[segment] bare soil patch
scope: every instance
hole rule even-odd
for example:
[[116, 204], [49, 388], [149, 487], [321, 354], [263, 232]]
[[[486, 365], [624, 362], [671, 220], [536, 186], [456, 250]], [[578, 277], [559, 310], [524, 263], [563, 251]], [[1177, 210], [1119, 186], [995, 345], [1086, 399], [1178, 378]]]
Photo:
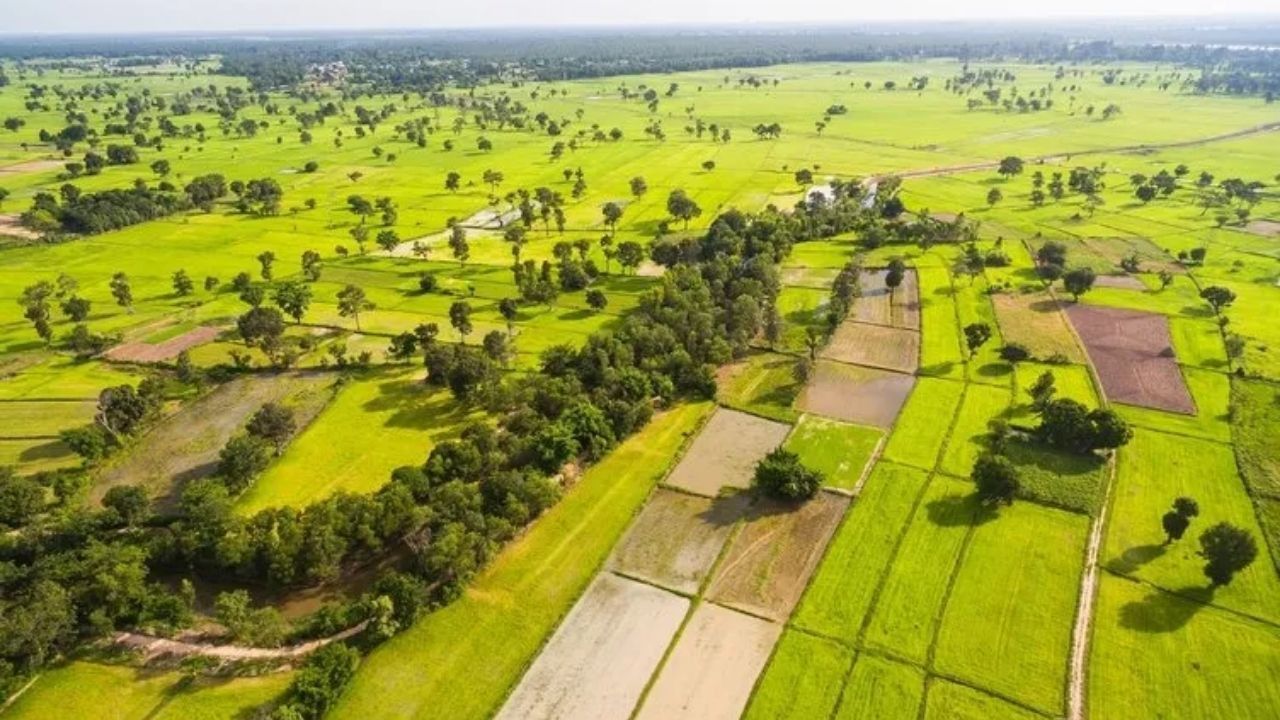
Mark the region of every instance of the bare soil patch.
[[109, 488], [121, 484], [137, 484], [143, 486], [163, 507], [172, 504], [188, 482], [211, 475], [217, 466], [219, 452], [230, 439], [265, 402], [279, 402], [293, 408], [300, 431], [316, 416], [332, 396], [331, 387], [334, 376], [327, 372], [299, 372], [256, 374], [237, 378], [188, 404], [161, 421], [123, 454], [118, 461], [105, 469], [91, 491], [92, 502], [99, 502]]
[[1005, 342], [1022, 344], [1028, 348], [1035, 357], [1045, 359], [1055, 355], [1061, 355], [1072, 361], [1083, 362], [1084, 357], [1072, 333], [1057, 301], [1045, 291], [1030, 293], [997, 293], [990, 296]]
[[837, 328], [830, 341], [820, 354], [822, 358], [910, 373], [918, 369], [920, 334], [915, 330], [847, 321]]
[[51, 170], [60, 169], [64, 168], [64, 162], [59, 160], [33, 160], [4, 166], [0, 166], [0, 177], [7, 177], [30, 173], [43, 172]]
[[632, 524], [627, 534], [615, 549], [608, 566], [614, 570], [682, 593], [692, 594], [697, 591], [724, 545], [734, 525], [746, 512], [749, 496], [743, 493], [721, 498], [697, 497], [671, 490], [658, 489]]
[[153, 344], [140, 341], [126, 342], [109, 349], [104, 355], [107, 359], [121, 362], [146, 363], [163, 362], [177, 357], [182, 351], [213, 341], [221, 332], [220, 328], [208, 326], [201, 326], [159, 343]]
[[784, 441], [790, 430], [790, 425], [719, 407], [691, 445], [683, 458], [666, 480], [666, 484], [700, 495], [715, 497], [724, 486], [742, 488], [749, 487], [757, 462]]
[[500, 720], [522, 720], [526, 718], [556, 718], [560, 720], [628, 719], [687, 611], [690, 601], [680, 596], [606, 572], [598, 575], [537, 657], [496, 717]]
[[1163, 315], [1115, 308], [1076, 304], [1067, 308], [1067, 314], [1085, 345], [1089, 358], [1097, 370], [1104, 392], [1111, 401], [1175, 412], [1194, 414], [1195, 407], [1177, 363], [1171, 344], [1167, 318]]
[[1280, 237], [1280, 221], [1260, 219], [1261, 220], [1253, 220], [1246, 224], [1245, 229], [1249, 232], [1268, 237]]
[[830, 492], [819, 492], [812, 500], [799, 505], [769, 500], [759, 502], [752, 507], [743, 530], [736, 536], [709, 589], [708, 596], [713, 601], [781, 622], [787, 618], [802, 594], [826, 546], [849, 504], [849, 497]]
[[7, 236], [14, 237], [26, 240], [36, 240], [40, 238], [39, 234], [27, 228], [21, 224], [19, 215], [15, 214], [0, 214], [0, 236]]
[[918, 279], [913, 269], [907, 271], [902, 282], [891, 295], [885, 283], [886, 270], [869, 270], [863, 272], [860, 278], [861, 295], [854, 303], [851, 318], [857, 321], [904, 328], [920, 329], [920, 313]]
[[846, 421], [873, 425], [886, 428], [892, 425], [915, 382], [914, 376], [899, 373], [820, 360], [815, 366], [813, 375], [798, 401], [798, 407], [803, 411]]
[[704, 603], [696, 609], [637, 715], [638, 720], [737, 720], [743, 712], [755, 682], [781, 632], [782, 626], [709, 603]]
[[1130, 275], [1100, 275], [1095, 279], [1095, 284], [1100, 287], [1142, 291], [1147, 287], [1142, 283], [1140, 279]]

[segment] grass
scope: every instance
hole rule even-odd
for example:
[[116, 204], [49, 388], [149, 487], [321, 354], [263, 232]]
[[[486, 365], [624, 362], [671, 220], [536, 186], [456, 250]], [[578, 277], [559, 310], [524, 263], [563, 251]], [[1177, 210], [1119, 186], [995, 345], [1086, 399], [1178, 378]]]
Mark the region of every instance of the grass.
[[1091, 717], [1106, 720], [1113, 718], [1269, 718], [1280, 705], [1280, 685], [1275, 680], [1280, 674], [1280, 630], [1186, 599], [1105, 574], [1101, 577], [1089, 663], [1088, 692]]
[[[1196, 554], [1198, 534], [1220, 521], [1230, 522], [1262, 537], [1251, 501], [1237, 473], [1231, 447], [1207, 441], [1139, 429], [1130, 444], [1120, 450], [1113, 504], [1101, 560], [1107, 570], [1147, 581], [1166, 589], [1200, 598], [1209, 582], [1202, 573], [1203, 559]], [[1280, 620], [1280, 609], [1273, 600], [1280, 596], [1280, 582], [1274, 567], [1264, 557], [1240, 573], [1227, 586], [1219, 588], [1209, 596], [1211, 603], [1275, 622]], [[1193, 497], [1198, 503], [1201, 511], [1182, 540], [1166, 545], [1159, 518], [1179, 495]]]
[[915, 720], [918, 716], [919, 708], [923, 700], [925, 679], [922, 671], [916, 667], [902, 664], [868, 654], [863, 654], [858, 657], [844, 689], [835, 720]]
[[921, 374], [945, 377], [962, 378], [965, 358], [961, 348], [961, 333], [957, 318], [954, 298], [955, 294], [949, 273], [944, 269], [917, 266], [921, 311]]
[[743, 716], [744, 720], [780, 720], [784, 718], [804, 719], [830, 716], [840, 696], [840, 690], [853, 658], [853, 652], [840, 644], [793, 630], [786, 630], [781, 637], [768, 664], [757, 683], [753, 696]]
[[787, 355], [772, 353], [753, 353], [722, 370], [719, 379], [718, 400], [726, 406], [784, 422], [794, 422], [800, 414], [791, 406], [800, 389], [800, 385], [791, 374], [795, 359]]
[[934, 667], [939, 672], [994, 691], [1054, 716], [1064, 713], [1068, 656], [1089, 524], [1087, 518], [1027, 503], [1014, 503], [976, 529], [957, 574], [937, 636]]
[[430, 614], [370, 654], [330, 718], [486, 718], [494, 712], [591, 578], [686, 440], [713, 408], [709, 403], [680, 406], [655, 420], [590, 469], [564, 498], [507, 548], [484, 570], [457, 601]]
[[876, 447], [884, 437], [884, 433], [878, 429], [804, 414], [783, 445], [789, 450], [798, 454], [805, 465], [823, 473], [828, 486], [844, 489], [853, 489], [862, 474]]
[[917, 381], [895, 424], [894, 430], [886, 444], [883, 455], [887, 459], [925, 469], [932, 469], [936, 463], [964, 390], [964, 384], [925, 377], [921, 377]]
[[1052, 506], [1095, 515], [1100, 509], [1107, 472], [1105, 459], [1097, 455], [1083, 455], [1061, 451], [1046, 445], [1030, 442], [1010, 441], [1004, 454], [1019, 468], [1021, 484], [1019, 496]]
[[969, 384], [940, 466], [942, 471], [958, 477], [968, 477], [974, 463], [980, 454], [987, 450], [988, 422], [1003, 415], [1010, 409], [1010, 391], [1007, 387], [1001, 388], [977, 384]]
[[1280, 434], [1280, 388], [1272, 384], [1235, 378], [1231, 382], [1232, 432], [1241, 473], [1251, 491], [1257, 494], [1280, 498], [1280, 445], [1276, 442]]
[[1054, 398], [1069, 398], [1090, 407], [1096, 407], [1100, 403], [1087, 366], [1074, 364], [1056, 365], [1034, 362], [1018, 363], [1015, 369], [1017, 392], [1015, 400], [1017, 406], [1013, 416], [1022, 422], [1033, 413], [1029, 405], [1031, 399], [1028, 391], [1042, 373], [1049, 372], [1054, 378], [1056, 391]]
[[1042, 716], [969, 687], [951, 682], [936, 680], [929, 685], [926, 706], [923, 716], [924, 720], [1039, 720]]
[[856, 641], [865, 617], [869, 611], [881, 576], [890, 563], [900, 529], [910, 516], [915, 502], [927, 479], [927, 474], [919, 470], [889, 463], [878, 463], [863, 490], [829, 544], [825, 555], [813, 576], [792, 621], [797, 627], [848, 642]]
[[[467, 422], [482, 420], [483, 414], [459, 404], [446, 389], [429, 389], [423, 386], [420, 369], [391, 368], [354, 375], [313, 422], [291, 444], [282, 457], [244, 493], [237, 505], [237, 511], [247, 514], [272, 506], [303, 506], [340, 491], [360, 493], [372, 492], [386, 483], [397, 466], [423, 464], [435, 443], [456, 435]], [[361, 439], [357, 442], [350, 441], [353, 434]]]
[[184, 673], [135, 669], [127, 666], [107, 665], [85, 661], [73, 661], [46, 672], [4, 712], [4, 717], [11, 720], [60, 720], [64, 718], [94, 718], [98, 720], [223, 720], [227, 718], [252, 716], [261, 706], [272, 702], [284, 692], [291, 678], [291, 673], [224, 679], [208, 678], [190, 682]]
[[966, 484], [940, 476], [932, 480], [901, 540], [901, 544], [885, 579], [865, 634], [865, 647], [921, 666], [926, 662], [940, 622], [950, 579], [979, 508], [976, 498]]

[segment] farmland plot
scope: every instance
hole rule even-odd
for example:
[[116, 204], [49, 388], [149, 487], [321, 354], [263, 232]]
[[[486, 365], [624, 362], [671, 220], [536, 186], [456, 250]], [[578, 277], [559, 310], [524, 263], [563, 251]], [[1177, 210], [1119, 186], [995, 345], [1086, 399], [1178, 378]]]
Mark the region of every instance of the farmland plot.
[[789, 450], [798, 454], [805, 465], [823, 473], [828, 486], [848, 490], [852, 490], [863, 475], [874, 452], [885, 436], [880, 430], [864, 426], [830, 420], [806, 414], [796, 426], [784, 445]]
[[614, 570], [684, 594], [695, 594], [724, 545], [733, 527], [744, 515], [750, 497], [744, 493], [722, 498], [705, 498], [660, 488], [655, 492], [615, 550], [609, 564]]
[[1196, 410], [1173, 355], [1167, 320], [1163, 315], [1087, 305], [1074, 304], [1067, 309], [1067, 313], [1085, 345], [1105, 391], [1110, 401], [1191, 414]]
[[820, 353], [820, 358], [908, 373], [914, 372], [918, 366], [920, 335], [914, 330], [862, 323], [846, 320], [836, 330], [827, 346]]
[[668, 485], [701, 495], [716, 496], [723, 487], [745, 488], [750, 485], [756, 463], [784, 441], [790, 429], [788, 425], [720, 407], [693, 442], [688, 451], [666, 481]]
[[893, 424], [915, 381], [914, 376], [820, 360], [813, 368], [813, 374], [796, 404], [802, 410], [836, 419], [888, 428]]

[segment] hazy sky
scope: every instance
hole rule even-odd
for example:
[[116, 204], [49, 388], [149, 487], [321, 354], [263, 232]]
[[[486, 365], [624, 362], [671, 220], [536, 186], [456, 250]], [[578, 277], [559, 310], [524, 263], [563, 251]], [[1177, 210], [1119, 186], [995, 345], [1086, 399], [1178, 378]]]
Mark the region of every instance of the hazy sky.
[[1278, 12], [1277, 0], [1080, 0], [1054, 5], [1023, 0], [894, 0], [887, 2], [860, 2], [856, 0], [803, 0], [799, 2], [772, 0], [553, 0], [544, 3], [529, 0], [0, 0], [0, 33], [50, 32], [92, 32], [211, 31], [310, 28], [411, 28], [628, 24], [635, 23], [850, 22], [907, 19], [1022, 18], [1042, 16], [1048, 10], [1059, 16], [1182, 15]]

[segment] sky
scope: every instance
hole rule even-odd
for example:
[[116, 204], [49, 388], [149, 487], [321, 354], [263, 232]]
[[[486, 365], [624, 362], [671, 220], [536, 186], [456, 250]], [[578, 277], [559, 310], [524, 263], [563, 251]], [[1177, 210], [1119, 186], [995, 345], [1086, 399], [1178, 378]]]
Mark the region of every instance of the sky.
[[859, 2], [855, 0], [806, 0], [796, 3], [774, 0], [559, 0], [539, 3], [523, 0], [0, 0], [0, 34], [33, 33], [111, 33], [232, 31], [241, 30], [435, 28], [591, 25], [817, 22], [852, 23], [891, 20], [940, 20], [990, 18], [1043, 18], [1049, 13], [1062, 17], [1278, 13], [1278, 0], [1079, 0], [1046, 9], [1045, 4], [1018, 0], [895, 0], [891, 2]]

